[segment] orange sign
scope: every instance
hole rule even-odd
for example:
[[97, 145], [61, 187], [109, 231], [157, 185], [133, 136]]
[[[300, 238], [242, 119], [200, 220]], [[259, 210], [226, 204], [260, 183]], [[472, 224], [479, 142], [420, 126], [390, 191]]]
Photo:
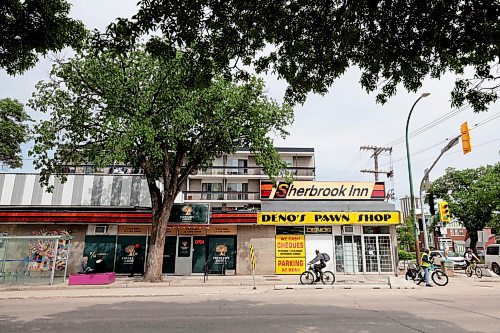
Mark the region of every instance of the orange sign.
[[207, 233], [206, 227], [204, 226], [180, 226], [179, 228], [178, 226], [178, 231], [179, 235], [206, 235]]
[[141, 225], [140, 226], [126, 225], [121, 225], [123, 226], [118, 226], [118, 234], [123, 235], [145, 235], [150, 234], [150, 227]]
[[166, 235], [169, 236], [177, 236], [177, 227], [173, 226], [167, 226], [167, 228]]
[[210, 226], [208, 230], [207, 231], [207, 235], [236, 235], [237, 233], [237, 227], [235, 226]]

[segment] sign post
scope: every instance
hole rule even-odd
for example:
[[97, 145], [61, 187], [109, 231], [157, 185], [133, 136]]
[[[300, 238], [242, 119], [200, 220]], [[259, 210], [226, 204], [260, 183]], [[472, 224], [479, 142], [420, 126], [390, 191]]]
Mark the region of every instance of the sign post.
[[254, 249], [253, 244], [250, 244], [250, 258], [252, 269], [253, 282], [254, 286], [253, 288], [254, 290], [256, 289], [255, 278], [255, 262]]

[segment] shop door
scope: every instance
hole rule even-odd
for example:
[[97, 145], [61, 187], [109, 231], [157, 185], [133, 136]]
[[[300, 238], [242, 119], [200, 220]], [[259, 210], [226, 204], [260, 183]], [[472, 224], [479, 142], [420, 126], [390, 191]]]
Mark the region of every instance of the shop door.
[[305, 238], [306, 244], [306, 262], [310, 262], [316, 256], [315, 251], [317, 249], [322, 253], [326, 253], [330, 256], [331, 260], [328, 262], [326, 262], [327, 267], [323, 269], [323, 271], [328, 270], [333, 272], [334, 264], [332, 235], [312, 235], [306, 234]]
[[392, 272], [393, 270], [393, 264], [391, 246], [390, 241], [390, 237], [388, 236], [378, 236], [378, 240], [380, 260], [380, 271], [383, 272]]
[[165, 239], [164, 249], [163, 256], [163, 260], [162, 273], [167, 274], [174, 274], [175, 272], [176, 250], [177, 236], [167, 236]]
[[366, 265], [366, 272], [381, 273], [388, 273], [393, 271], [393, 265], [390, 238], [389, 236], [364, 236], [365, 255]]
[[366, 271], [366, 272], [370, 273], [371, 272], [379, 272], [378, 254], [377, 237], [378, 236], [364, 236], [365, 249]]
[[130, 273], [134, 257], [133, 257], [135, 249], [139, 249], [143, 255], [146, 247], [146, 236], [118, 236], [117, 240], [115, 270], [116, 273]]
[[341, 236], [335, 236], [335, 267], [337, 273], [353, 274], [363, 272], [363, 260], [362, 251], [361, 236], [351, 235], [345, 235]]
[[177, 244], [177, 254], [175, 268], [175, 275], [190, 275], [192, 272], [192, 236], [179, 236]]
[[206, 259], [206, 251], [207, 241], [206, 237], [202, 236], [193, 236], [193, 249], [192, 272], [195, 273], [204, 273], [205, 269]]

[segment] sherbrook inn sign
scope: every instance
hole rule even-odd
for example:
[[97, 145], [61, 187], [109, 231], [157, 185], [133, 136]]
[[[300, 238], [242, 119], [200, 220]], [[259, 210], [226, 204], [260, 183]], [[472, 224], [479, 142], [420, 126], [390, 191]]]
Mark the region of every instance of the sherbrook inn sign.
[[[330, 182], [296, 181], [291, 183], [281, 182], [274, 183], [267, 181], [261, 181], [261, 200], [277, 201], [283, 203], [273, 211], [263, 211], [258, 213], [257, 220], [258, 224], [265, 225], [337, 225], [350, 224], [377, 225], [400, 224], [400, 213], [396, 211], [388, 211], [380, 208], [385, 205], [376, 204], [372, 201], [385, 201], [385, 184], [381, 182]], [[346, 201], [346, 211], [327, 210], [319, 211], [311, 205], [313, 201]], [[361, 211], [349, 211], [347, 201], [357, 201], [356, 207]], [[285, 203], [286, 202], [294, 203], [293, 207]]]

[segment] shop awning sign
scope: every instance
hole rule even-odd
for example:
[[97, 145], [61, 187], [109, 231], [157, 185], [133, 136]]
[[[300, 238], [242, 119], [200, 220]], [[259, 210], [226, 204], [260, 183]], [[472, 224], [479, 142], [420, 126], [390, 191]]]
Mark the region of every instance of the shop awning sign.
[[257, 223], [261, 225], [346, 225], [350, 224], [371, 225], [375, 225], [400, 224], [400, 212], [259, 212], [257, 216]]
[[262, 200], [327, 200], [331, 201], [340, 200], [385, 200], [385, 186], [384, 182], [332, 182], [310, 181], [296, 181], [289, 183], [283, 181], [279, 181], [275, 184], [270, 181], [261, 181], [260, 194]]

